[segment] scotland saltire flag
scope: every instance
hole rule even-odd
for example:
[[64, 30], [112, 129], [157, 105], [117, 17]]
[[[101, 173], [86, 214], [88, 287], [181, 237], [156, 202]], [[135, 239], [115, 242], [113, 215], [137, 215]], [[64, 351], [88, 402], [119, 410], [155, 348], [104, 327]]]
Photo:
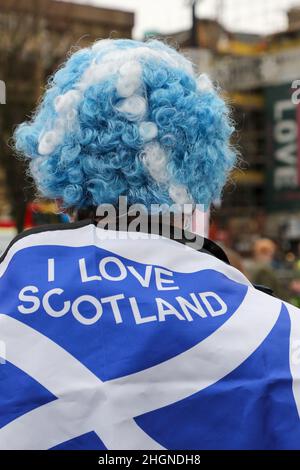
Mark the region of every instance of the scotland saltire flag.
[[113, 237], [113, 232], [94, 227], [93, 223], [78, 223], [29, 232], [15, 240], [2, 258], [0, 272], [0, 449], [300, 449], [300, 311], [253, 288], [241, 273], [212, 256], [163, 237]]

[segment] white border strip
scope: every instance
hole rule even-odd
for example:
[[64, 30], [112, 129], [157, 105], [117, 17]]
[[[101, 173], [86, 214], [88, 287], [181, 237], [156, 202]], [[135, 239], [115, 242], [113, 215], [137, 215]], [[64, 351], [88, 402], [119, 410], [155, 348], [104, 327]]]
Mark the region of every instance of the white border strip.
[[91, 246], [95, 246], [99, 247], [130, 260], [144, 264], [163, 266], [173, 271], [181, 273], [192, 273], [206, 269], [210, 269], [218, 271], [222, 273], [232, 280], [245, 285], [251, 286], [250, 282], [243, 274], [233, 267], [223, 262], [211, 255], [197, 251], [174, 240], [159, 236], [145, 238], [145, 233], [130, 233], [129, 238], [127, 232], [116, 232], [96, 227], [92, 223], [79, 228], [73, 228], [70, 224], [70, 229], [58, 230], [52, 230], [28, 235], [15, 242], [9, 250], [0, 266], [0, 278], [3, 276], [10, 262], [15, 254], [22, 249], [37, 246], [53, 246], [51, 245], [74, 247]]
[[289, 352], [290, 356], [290, 368], [293, 381], [293, 392], [297, 408], [298, 413], [300, 419], [300, 310], [294, 306], [287, 303], [284, 303], [287, 308], [290, 318], [291, 323], [290, 340]]

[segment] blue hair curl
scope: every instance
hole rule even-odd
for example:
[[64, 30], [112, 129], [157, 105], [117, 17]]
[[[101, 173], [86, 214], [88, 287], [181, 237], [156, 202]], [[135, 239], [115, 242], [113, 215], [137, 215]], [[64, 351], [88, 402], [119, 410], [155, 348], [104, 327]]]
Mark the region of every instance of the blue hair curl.
[[194, 202], [208, 207], [213, 200], [219, 198], [229, 172], [234, 164], [236, 155], [230, 144], [231, 135], [234, 130], [226, 105], [205, 75], [196, 76], [191, 63], [184, 57], [168, 46], [158, 41], [141, 42], [128, 40], [103, 40], [73, 54], [53, 77], [38, 109], [31, 121], [19, 125], [15, 133], [15, 144], [17, 151], [29, 160], [30, 170], [39, 191], [44, 197], [61, 199], [65, 207], [79, 208], [94, 206], [104, 203], [117, 203], [119, 196], [126, 195], [129, 204], [142, 203], [148, 207], [152, 204]]

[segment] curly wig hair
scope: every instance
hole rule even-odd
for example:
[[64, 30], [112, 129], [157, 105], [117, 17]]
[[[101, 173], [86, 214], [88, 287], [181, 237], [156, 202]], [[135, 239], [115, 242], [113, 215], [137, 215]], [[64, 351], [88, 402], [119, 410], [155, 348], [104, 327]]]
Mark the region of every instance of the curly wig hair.
[[15, 133], [15, 145], [18, 152], [29, 161], [30, 172], [40, 193], [45, 197], [61, 199], [64, 208], [76, 208], [95, 207], [103, 203], [117, 204], [119, 196], [127, 196], [129, 204], [140, 203], [150, 208], [151, 204], [174, 204], [197, 203], [208, 207], [213, 200], [219, 198], [228, 174], [234, 164], [236, 156], [229, 140], [234, 130], [228, 108], [207, 76], [202, 74], [197, 76], [191, 62], [172, 48], [159, 41], [153, 40], [145, 43], [131, 40], [108, 40], [99, 40], [91, 47], [76, 51], [54, 75], [37, 110], [30, 121], [18, 126]]

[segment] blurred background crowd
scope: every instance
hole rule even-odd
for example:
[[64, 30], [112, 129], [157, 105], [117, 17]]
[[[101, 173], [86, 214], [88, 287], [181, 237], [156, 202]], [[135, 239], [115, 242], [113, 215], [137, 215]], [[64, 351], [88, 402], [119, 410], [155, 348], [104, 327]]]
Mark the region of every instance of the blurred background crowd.
[[216, 201], [210, 215], [210, 238], [221, 244], [234, 264], [256, 283], [270, 286], [276, 294], [300, 306], [300, 105], [297, 101], [297, 95], [300, 102], [300, 1], [284, 0], [135, 0], [77, 0], [70, 1], [48, 0], [0, 0], [0, 73], [1, 89], [0, 112], [0, 253], [18, 231], [41, 224], [64, 221], [64, 216], [59, 214], [51, 201], [37, 200], [32, 182], [25, 174], [24, 163], [13, 156], [10, 140], [14, 127], [30, 115], [41, 95], [48, 77], [62, 62], [71, 47], [83, 47], [100, 38], [113, 37], [146, 39], [150, 37], [162, 38], [192, 58], [200, 72], [207, 72], [222, 90], [224, 96], [232, 108], [237, 130], [233, 143], [238, 148], [240, 155], [239, 167], [232, 174], [222, 202]]

